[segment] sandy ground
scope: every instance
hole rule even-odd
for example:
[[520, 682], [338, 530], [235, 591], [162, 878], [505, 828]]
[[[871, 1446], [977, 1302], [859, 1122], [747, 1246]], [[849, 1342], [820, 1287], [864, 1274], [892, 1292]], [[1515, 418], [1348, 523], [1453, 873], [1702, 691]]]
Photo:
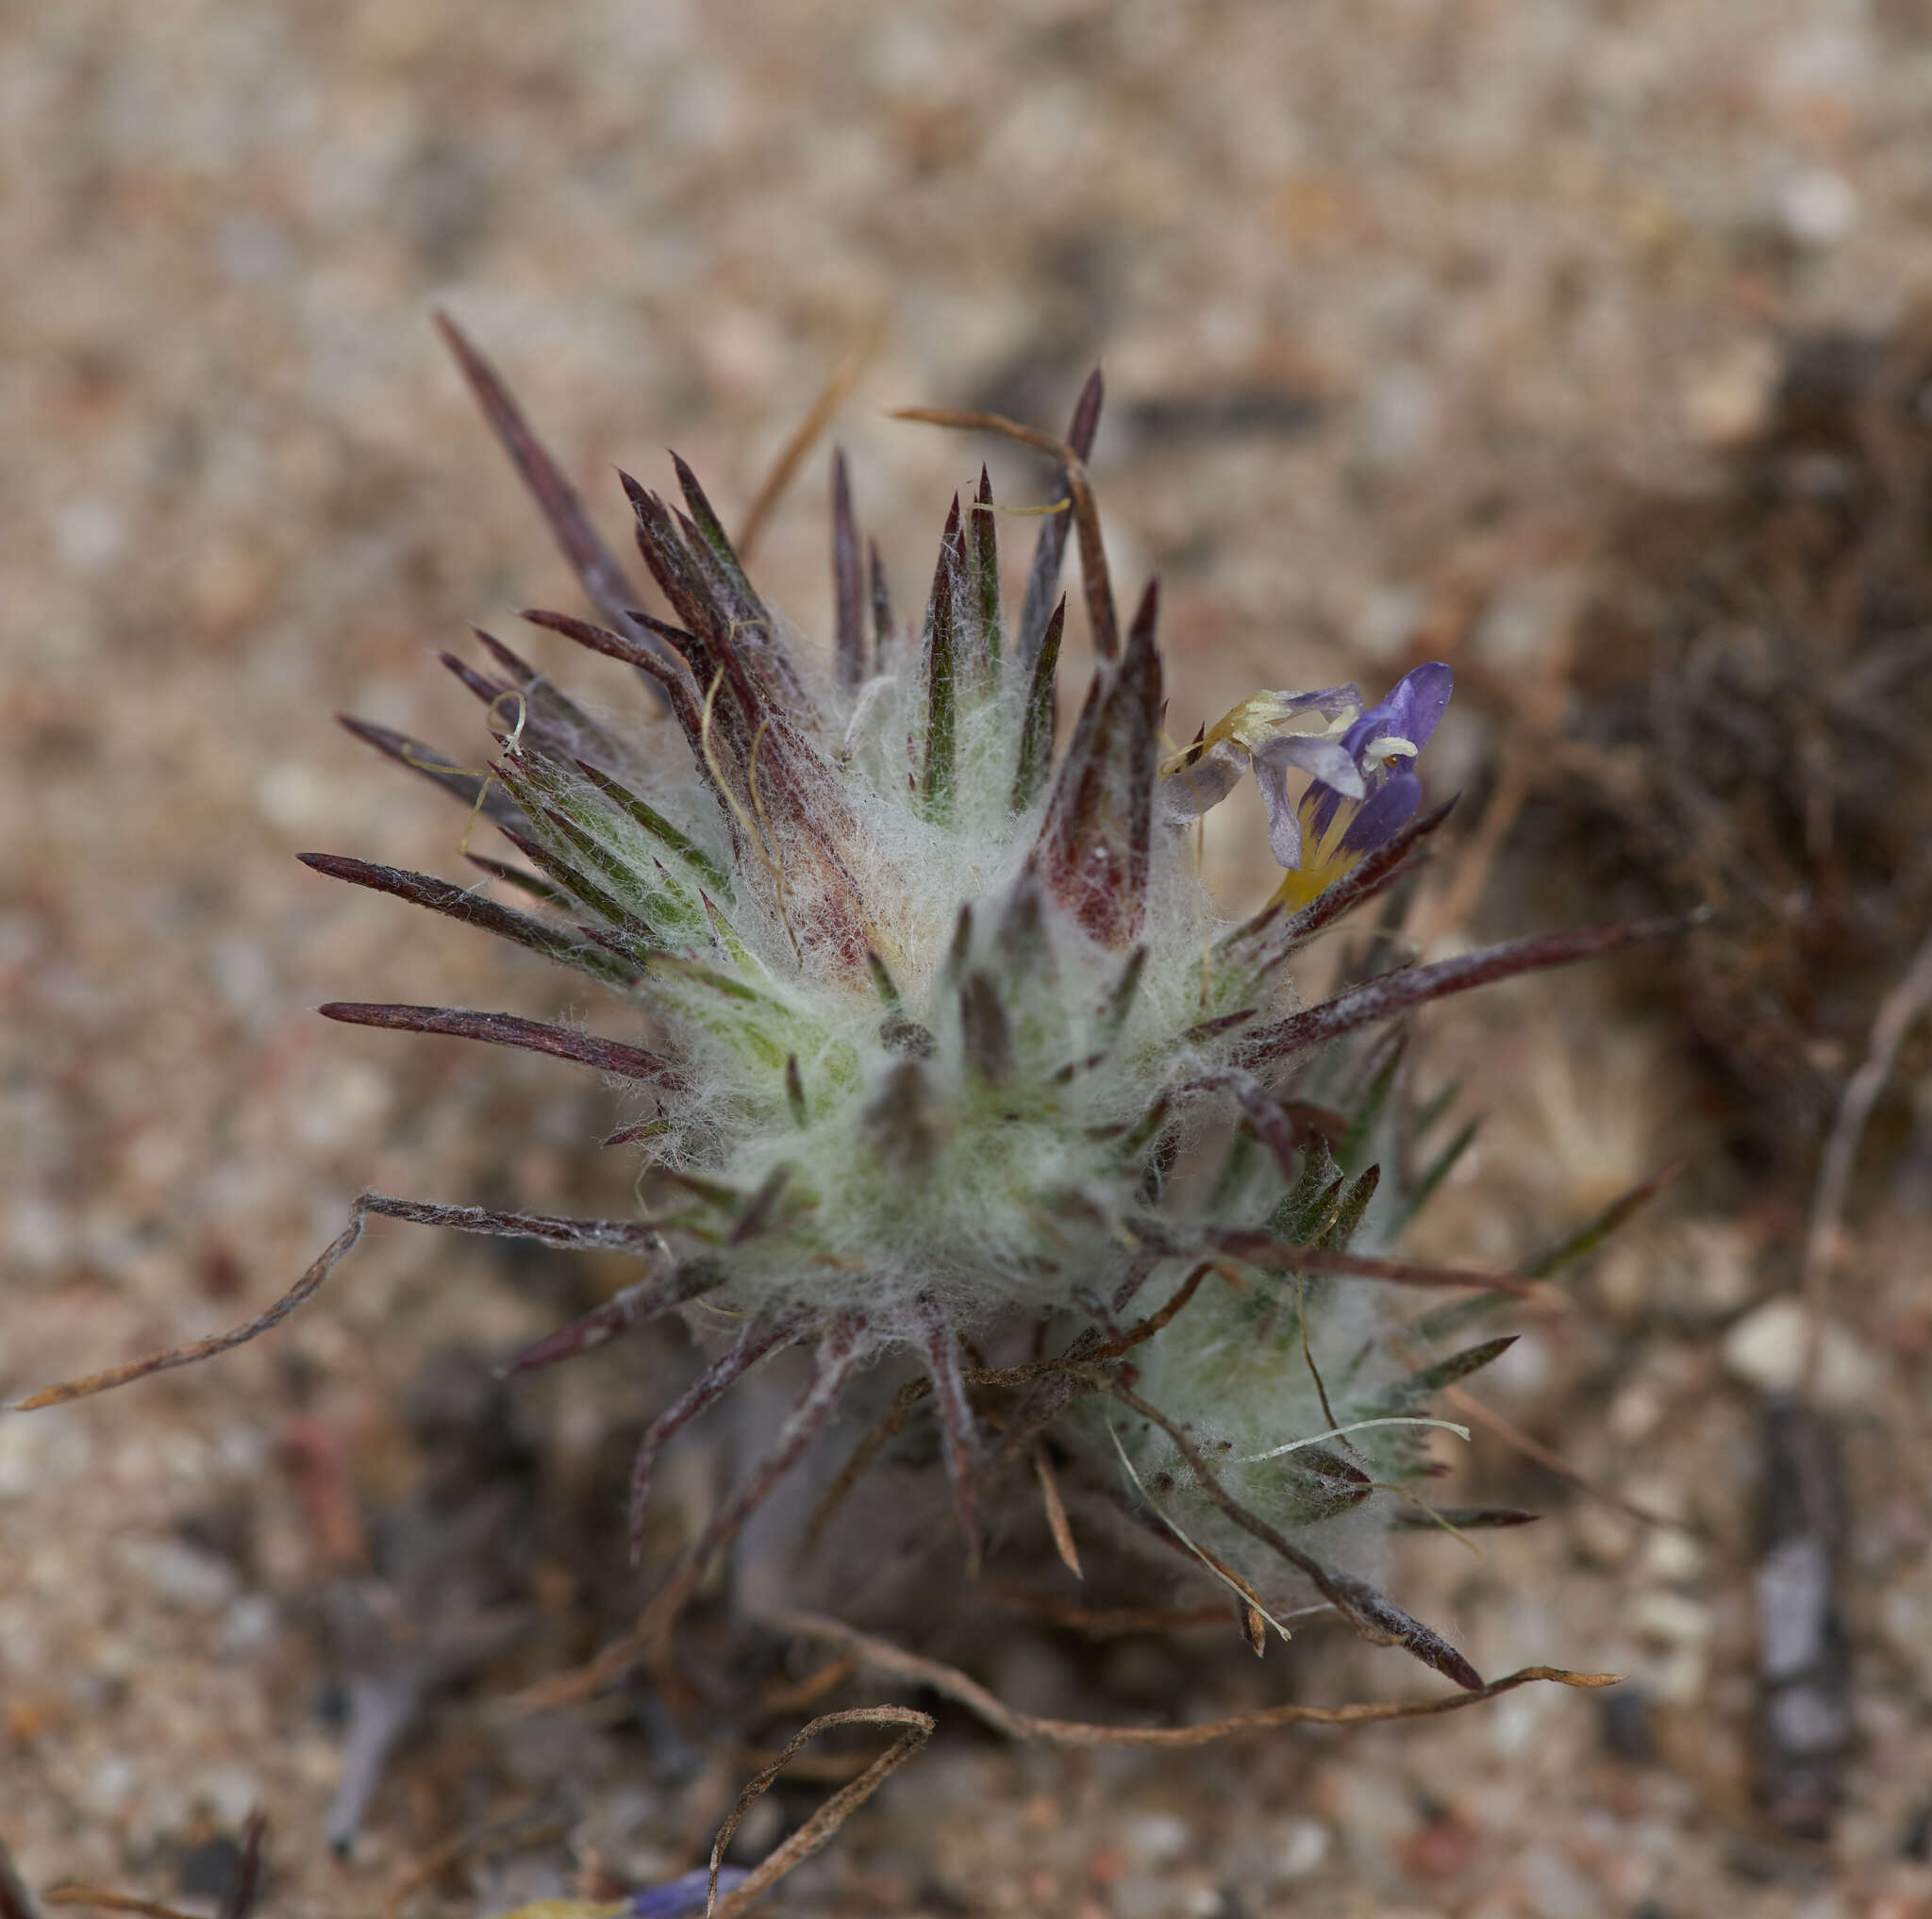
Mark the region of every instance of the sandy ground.
[[[989, 405], [1058, 426], [1087, 365], [1105, 360], [1112, 409], [1094, 463], [1123, 578], [1163, 576], [1176, 733], [1260, 684], [1384, 681], [1438, 629], [1505, 680], [1534, 678], [1566, 627], [1608, 491], [1694, 476], [1759, 418], [1787, 337], [1824, 325], [1884, 327], [1931, 290], [1932, 12], [1919, 0], [1310, 0], [1297, 5], [990, 0], [974, 7], [382, 0], [339, 7], [74, 1], [0, 8], [0, 626], [6, 1207], [0, 1391], [11, 1393], [241, 1317], [300, 1271], [362, 1186], [579, 1211], [625, 1203], [626, 1173], [591, 1149], [608, 1103], [552, 1062], [324, 1027], [309, 1010], [332, 996], [558, 1010], [549, 976], [295, 865], [308, 845], [454, 871], [459, 825], [329, 724], [340, 707], [443, 741], [473, 722], [428, 653], [529, 599], [566, 599], [563, 572], [435, 346], [426, 312], [445, 302], [498, 359], [615, 534], [613, 461], [658, 482], [674, 443], [735, 518], [819, 386], [854, 351], [871, 356], [840, 421], [862, 505], [910, 598], [944, 503], [983, 450], [881, 416], [898, 403]], [[1546, 1659], [1632, 1674], [1634, 1709], [1545, 1689], [1426, 1727], [1253, 1740], [1190, 1760], [1015, 1751], [956, 1722], [784, 1895], [799, 1912], [1398, 1915], [1884, 1915], [1932, 1912], [1932, 1875], [1907, 1844], [1932, 1781], [1924, 1216], [1894, 1196], [1867, 1207], [1842, 1318], [1859, 1744], [1835, 1841], [1810, 1852], [1769, 1840], [1748, 1803], [1756, 1402], [1724, 1366], [1724, 1332], [1776, 1284], [1804, 1194], [1753, 1195], [1723, 1160], [1668, 1015], [1569, 979], [1430, 1017], [1441, 1072], [1466, 1065], [1491, 1130], [1428, 1229], [1432, 1252], [1515, 1260], [1680, 1152], [1693, 1166], [1671, 1204], [1498, 1370], [1493, 1399], [1587, 1472], [1681, 1523], [1648, 1530], [1484, 1444], [1485, 1481], [1553, 1514], [1471, 1560], [1434, 1542], [1404, 1577], [1488, 1668]], [[273, 1343], [119, 1397], [0, 1424], [0, 1828], [32, 1885], [86, 1877], [193, 1904], [252, 1804], [273, 1819], [275, 1913], [374, 1912], [406, 1860], [573, 1777], [574, 1859], [630, 1884], [691, 1863], [746, 1767], [739, 1750], [639, 1777], [619, 1727], [495, 1730], [459, 1703], [406, 1757], [348, 1863], [320, 1840], [341, 1758], [314, 1594], [366, 1547], [325, 1489], [404, 1497], [403, 1388], [441, 1347], [502, 1345], [554, 1320], [576, 1281], [398, 1226]], [[1016, 1625], [990, 1679], [1037, 1710], [1364, 1696], [1407, 1678], [1319, 1633], [1261, 1667], [1130, 1644], [1097, 1656]], [[804, 626], [826, 619], [820, 460], [769, 529], [761, 576]], [[415, 1911], [489, 1911], [569, 1884], [539, 1844], [429, 1887]], [[1479, 894], [1440, 895], [1438, 935], [1535, 925], [1534, 878], [1505, 859]], [[592, 1455], [624, 1375], [528, 1404], [549, 1456]], [[1438, 782], [1483, 776], [1498, 720], [1472, 700], [1442, 733]], [[1231, 894], [1256, 881], [1233, 808], [1208, 851]], [[524, 1677], [584, 1653], [561, 1624], [520, 1654]], [[1023, 499], [1039, 476], [996, 449], [1002, 492]], [[560, 1558], [543, 1604], [561, 1622], [574, 1602]]]

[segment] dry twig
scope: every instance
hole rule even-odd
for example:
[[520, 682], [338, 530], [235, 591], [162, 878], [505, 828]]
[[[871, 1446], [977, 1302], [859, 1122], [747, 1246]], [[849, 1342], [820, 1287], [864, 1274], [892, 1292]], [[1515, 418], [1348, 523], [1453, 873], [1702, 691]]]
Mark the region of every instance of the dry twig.
[[238, 1347], [280, 1324], [319, 1289], [361, 1235], [364, 1210], [359, 1201], [347, 1226], [286, 1293], [259, 1315], [230, 1331], [52, 1386], [12, 1403], [8, 1410], [18, 1411], [38, 1410], [126, 1384], [155, 1373], [194, 1363]]
[[760, 1696], [760, 1705], [774, 1714], [804, 1710], [835, 1691], [856, 1673], [856, 1661], [846, 1658], [834, 1658], [795, 1683], [769, 1686]]
[[1822, 1160], [1806, 1243], [1802, 1281], [1811, 1331], [1804, 1381], [1807, 1399], [1815, 1383], [1821, 1326], [1840, 1227], [1857, 1150], [1866, 1126], [1912, 1025], [1932, 1002], [1932, 932], [1928, 932], [1900, 980], [1884, 998], [1873, 1026], [1866, 1058], [1846, 1085]]
[[1040, 1717], [1010, 1709], [959, 1669], [916, 1655], [832, 1619], [808, 1614], [785, 1614], [770, 1622], [784, 1630], [837, 1645], [874, 1671], [928, 1688], [968, 1709], [988, 1725], [1018, 1741], [1074, 1749], [1119, 1745], [1187, 1749], [1236, 1734], [1302, 1724], [1357, 1724], [1436, 1715], [1463, 1709], [1538, 1680], [1592, 1689], [1618, 1683], [1618, 1675], [1581, 1673], [1541, 1666], [1527, 1667], [1474, 1690], [1420, 1701], [1357, 1703], [1332, 1707], [1289, 1704], [1188, 1727], [1113, 1727]]
[[19, 1876], [4, 1840], [0, 1840], [0, 1919], [40, 1919], [40, 1910], [31, 1894]]
[[734, 545], [741, 563], [748, 563], [765, 524], [813, 445], [817, 442], [859, 381], [877, 346], [875, 328], [856, 343], [815, 399], [807, 415], [782, 447], [745, 516]]
[[1118, 622], [1097, 511], [1084, 459], [1074, 446], [1050, 435], [995, 413], [931, 408], [895, 409], [892, 418], [1002, 436], [1059, 459], [1072, 500], [1079, 544], [1084, 595], [1094, 649], [1103, 659], [1115, 660], [1120, 653]]
[[56, 1907], [81, 1906], [100, 1911], [142, 1914], [142, 1919], [196, 1919], [176, 1907], [86, 1883], [73, 1882], [54, 1887], [45, 1895], [45, 1904]]
[[[746, 1785], [713, 1843], [706, 1919], [735, 1919], [785, 1874], [822, 1848], [877, 1787], [922, 1747], [937, 1725], [929, 1714], [911, 1709], [882, 1705], [823, 1715], [808, 1724], [767, 1768]], [[724, 1852], [745, 1811], [759, 1798], [801, 1747], [823, 1732], [843, 1726], [899, 1727], [902, 1735], [856, 1779], [833, 1794], [808, 1820], [758, 1865], [722, 1902], [717, 1899], [717, 1883]]]

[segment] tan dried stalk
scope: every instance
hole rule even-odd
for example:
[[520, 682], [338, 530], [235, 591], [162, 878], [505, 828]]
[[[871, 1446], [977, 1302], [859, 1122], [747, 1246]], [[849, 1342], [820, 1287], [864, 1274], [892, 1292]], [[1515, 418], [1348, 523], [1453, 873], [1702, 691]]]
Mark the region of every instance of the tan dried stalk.
[[1243, 1732], [1265, 1731], [1301, 1724], [1349, 1725], [1433, 1716], [1462, 1710], [1535, 1681], [1592, 1689], [1619, 1683], [1621, 1676], [1539, 1666], [1526, 1667], [1476, 1689], [1420, 1701], [1355, 1703], [1337, 1706], [1282, 1705], [1189, 1727], [1116, 1727], [1041, 1717], [1011, 1709], [959, 1669], [917, 1655], [838, 1621], [816, 1615], [793, 1613], [774, 1617], [770, 1623], [795, 1635], [834, 1644], [874, 1672], [928, 1688], [972, 1711], [985, 1723], [1017, 1741], [1072, 1749], [1126, 1745], [1185, 1750]]

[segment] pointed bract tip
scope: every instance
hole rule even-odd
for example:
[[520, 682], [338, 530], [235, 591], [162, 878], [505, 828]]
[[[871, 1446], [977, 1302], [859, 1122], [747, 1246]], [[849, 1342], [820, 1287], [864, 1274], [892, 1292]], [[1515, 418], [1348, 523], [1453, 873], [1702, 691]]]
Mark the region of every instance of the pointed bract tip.
[[1152, 576], [1147, 582], [1129, 630], [1127, 651], [1130, 657], [1138, 649], [1144, 652], [1154, 646], [1158, 615], [1160, 592], [1158, 576]]
[[475, 361], [478, 357], [468, 337], [446, 308], [438, 305], [430, 309], [431, 324], [453, 355], [461, 362]]
[[1091, 455], [1105, 398], [1105, 385], [1102, 369], [1097, 363], [1089, 375], [1077, 398], [1067, 442], [1084, 460]]

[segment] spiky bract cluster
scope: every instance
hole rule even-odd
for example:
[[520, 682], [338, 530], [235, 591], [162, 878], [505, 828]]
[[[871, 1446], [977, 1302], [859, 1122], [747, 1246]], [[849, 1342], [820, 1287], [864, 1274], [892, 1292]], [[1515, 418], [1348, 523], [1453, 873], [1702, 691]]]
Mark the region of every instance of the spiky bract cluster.
[[[488, 708], [500, 753], [477, 791], [527, 867], [491, 870], [554, 909], [542, 922], [489, 908], [488, 922], [635, 996], [668, 1043], [630, 1066], [652, 1089], [647, 1179], [669, 1256], [665, 1286], [808, 1330], [848, 1311], [865, 1318], [868, 1343], [981, 1323], [1003, 1309], [1050, 1311], [1125, 1262], [1119, 1227], [1136, 1206], [1169, 1113], [1225, 1048], [1204, 1031], [1245, 983], [1204, 953], [1205, 903], [1172, 835], [1156, 843], [1151, 810], [1161, 689], [1151, 588], [1118, 661], [1094, 681], [1066, 759], [1053, 766], [1056, 681], [1065, 607], [1048, 605], [1065, 523], [1049, 522], [1029, 608], [1010, 641], [1004, 627], [991, 488], [949, 518], [923, 620], [895, 624], [875, 568], [862, 625], [842, 475], [837, 544], [841, 627], [835, 677], [810, 673], [786, 645], [692, 475], [678, 462], [686, 512], [628, 482], [641, 547], [676, 623], [625, 606], [606, 629], [553, 613], [531, 617], [644, 671], [685, 736], [682, 755], [620, 741], [488, 635], [494, 676], [449, 662]], [[451, 763], [404, 742], [377, 740], [448, 782]], [[404, 1024], [410, 1010], [335, 1007], [334, 1015]], [[391, 876], [330, 859], [341, 876], [398, 885]], [[1091, 431], [1097, 387], [1074, 436]], [[427, 901], [474, 914], [470, 898]]]
[[[523, 859], [475, 861], [526, 904], [337, 856], [308, 863], [496, 932], [592, 976], [649, 1016], [648, 1046], [467, 1009], [334, 1005], [333, 1018], [529, 1046], [632, 1081], [649, 1103], [621, 1137], [645, 1144], [641, 1219], [577, 1221], [365, 1196], [363, 1210], [634, 1255], [639, 1282], [523, 1356], [526, 1366], [567, 1356], [700, 1295], [742, 1316], [742, 1337], [645, 1434], [633, 1492], [634, 1536], [659, 1443], [776, 1346], [815, 1342], [818, 1371], [772, 1454], [716, 1521], [697, 1555], [713, 1552], [823, 1427], [854, 1368], [889, 1348], [909, 1349], [929, 1378], [961, 1521], [973, 1538], [984, 1388], [1017, 1384], [966, 1365], [961, 1347], [1021, 1317], [1046, 1327], [1045, 1352], [1004, 1416], [1006, 1458], [1080, 1397], [1095, 1408], [1064, 1426], [1076, 1449], [1091, 1442], [1118, 1495], [1123, 1461], [1173, 1535], [1165, 1495], [1228, 1544], [1237, 1535], [1377, 1637], [1394, 1636], [1466, 1683], [1474, 1677], [1441, 1641], [1283, 1531], [1336, 1522], [1416, 1451], [1395, 1427], [1253, 1456], [1414, 1407], [1432, 1377], [1389, 1356], [1360, 1280], [1455, 1279], [1346, 1251], [1367, 1198], [1333, 1158], [1346, 1117], [1290, 1095], [1283, 1078], [1325, 1043], [1444, 993], [1615, 944], [1618, 931], [1534, 943], [1377, 976], [1305, 1010], [1286, 1002], [1284, 962], [1303, 943], [1401, 873], [1440, 813], [1348, 846], [1319, 893], [1292, 912], [1292, 888], [1244, 925], [1222, 923], [1193, 871], [1184, 822], [1205, 800], [1161, 804], [1162, 676], [1151, 585], [1121, 642], [1085, 466], [1101, 403], [1096, 374], [1062, 443], [1030, 433], [1060, 473], [1016, 622], [1002, 609], [995, 510], [987, 480], [949, 516], [921, 616], [895, 620], [875, 548], [864, 560], [841, 461], [833, 469], [837, 635], [830, 673], [807, 665], [754, 587], [695, 477], [678, 461], [681, 508], [626, 479], [638, 545], [666, 610], [649, 613], [486, 363], [445, 324], [457, 358], [602, 617], [526, 616], [644, 675], [680, 739], [620, 737], [491, 635], [486, 667], [445, 661], [484, 705], [499, 749], [487, 774], [363, 721], [355, 732], [483, 810]], [[1382, 790], [1389, 755], [1419, 749], [1341, 699], [1316, 696], [1339, 743], [1293, 749], [1357, 798]], [[1076, 529], [1097, 664], [1063, 749], [1056, 752], [1062, 549]], [[1306, 727], [1307, 697], [1268, 695], [1268, 714]], [[1179, 1285], [1192, 1305], [1134, 1324]], [[1254, 1573], [1233, 1583], [1257, 1600], [1280, 1583]], [[1191, 1160], [1226, 1153], [1218, 1176], [1189, 1177]]]

